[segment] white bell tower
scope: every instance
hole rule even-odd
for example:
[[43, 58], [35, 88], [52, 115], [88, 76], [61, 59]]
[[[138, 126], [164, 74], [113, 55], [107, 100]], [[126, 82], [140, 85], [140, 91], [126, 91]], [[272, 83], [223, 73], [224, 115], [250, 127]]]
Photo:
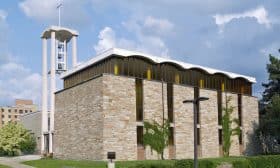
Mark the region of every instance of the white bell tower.
[[[41, 150], [42, 154], [45, 153], [53, 153], [53, 148], [54, 124], [55, 102], [56, 82], [56, 78], [63, 72], [67, 71], [68, 45], [71, 40], [72, 44], [72, 67], [75, 67], [77, 64], [77, 36], [79, 35], [77, 31], [60, 26], [60, 10], [61, 4], [58, 5], [59, 13], [59, 26], [52, 26], [48, 28], [43, 32], [41, 36], [42, 42], [42, 127], [41, 146]], [[50, 40], [50, 53], [49, 58], [48, 53], [47, 41]], [[50, 75], [50, 87], [48, 90], [48, 75]], [[50, 59], [50, 64], [48, 64], [48, 58]], [[50, 65], [50, 67], [47, 66]]]

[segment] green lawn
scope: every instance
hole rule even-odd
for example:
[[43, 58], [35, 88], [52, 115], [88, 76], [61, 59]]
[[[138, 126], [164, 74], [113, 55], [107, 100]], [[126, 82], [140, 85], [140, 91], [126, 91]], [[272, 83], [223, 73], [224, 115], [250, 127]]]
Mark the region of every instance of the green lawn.
[[[81, 161], [65, 160], [47, 159], [42, 159], [40, 160], [30, 161], [24, 162], [24, 164], [36, 167], [37, 168], [106, 168], [106, 166], [107, 162], [99, 161]], [[141, 163], [141, 161], [123, 161], [121, 162], [116, 162], [116, 168], [127, 168], [138, 163]], [[175, 161], [167, 160], [164, 161], [164, 162], [171, 165], [174, 164]], [[144, 161], [147, 163], [156, 163], [161, 162], [163, 161]]]
[[[207, 167], [210, 162], [213, 165], [210, 167], [216, 167], [221, 164], [226, 163], [231, 163], [236, 166], [241, 167], [248, 167], [250, 161], [250, 166], [261, 168], [268, 166], [270, 168], [275, 168], [275, 165], [279, 167], [280, 163], [280, 155], [269, 155], [265, 156], [243, 157], [242, 156], [238, 157], [218, 158], [214, 158], [200, 159], [199, 163], [203, 168]], [[40, 159], [42, 160], [29, 161], [23, 163], [37, 168], [106, 168], [107, 162], [103, 161], [79, 161], [67, 160], [47, 159]], [[116, 162], [116, 168], [126, 168], [133, 167], [138, 164], [147, 165], [144, 167], [149, 167], [153, 163], [159, 167], [174, 167], [175, 161], [177, 166], [182, 167], [179, 165], [185, 164], [189, 165], [190, 161], [192, 162], [192, 160], [181, 160], [177, 161], [173, 160], [158, 160], [156, 161], [146, 160], [144, 161], [122, 161]]]
[[0, 165], [0, 168], [11, 168], [11, 167], [3, 165]]

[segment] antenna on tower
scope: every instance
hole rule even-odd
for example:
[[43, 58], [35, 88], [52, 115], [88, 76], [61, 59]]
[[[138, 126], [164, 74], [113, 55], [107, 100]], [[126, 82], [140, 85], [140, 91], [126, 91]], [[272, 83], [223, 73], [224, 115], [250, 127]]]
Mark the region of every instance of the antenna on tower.
[[59, 16], [58, 21], [58, 25], [60, 28], [61, 24], [61, 9], [62, 5], [61, 0], [59, 0], [59, 3], [57, 7], [58, 11], [58, 18]]

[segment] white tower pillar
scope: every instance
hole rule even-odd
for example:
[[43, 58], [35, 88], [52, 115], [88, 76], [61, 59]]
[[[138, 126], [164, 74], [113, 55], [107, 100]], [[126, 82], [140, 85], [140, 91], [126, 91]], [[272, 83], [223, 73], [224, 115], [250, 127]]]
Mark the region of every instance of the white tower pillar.
[[51, 34], [51, 62], [50, 81], [51, 79], [50, 88], [50, 124], [49, 141], [49, 152], [52, 153], [53, 151], [53, 139], [52, 135], [54, 130], [54, 118], [55, 104], [55, 100], [56, 82], [56, 44], [55, 31], [52, 31]]
[[46, 85], [48, 84], [47, 79], [47, 44], [47, 40], [46, 38], [42, 38], [42, 123], [41, 127], [42, 131], [41, 140], [41, 152], [44, 153], [45, 151], [45, 140], [44, 133], [48, 132], [48, 111], [47, 107], [48, 103], [47, 98], [48, 97], [47, 90], [48, 86]]
[[[78, 32], [64, 27], [51, 26], [51, 27], [45, 30], [41, 36], [42, 40], [42, 64], [43, 62], [42, 69], [42, 128], [42, 136], [41, 147], [42, 153], [46, 152], [53, 153], [54, 151], [53, 146], [53, 137], [55, 137], [54, 130], [55, 129], [54, 124], [55, 103], [56, 81], [56, 74], [61, 74], [67, 70], [67, 45], [73, 37], [72, 45], [73, 43], [72, 50], [72, 63], [74, 67], [77, 63], [77, 40]], [[49, 93], [47, 88], [48, 78], [47, 49], [47, 39], [50, 39], [51, 43], [50, 62], [50, 88]], [[50, 97], [49, 103], [50, 107], [50, 113], [48, 113], [48, 93]], [[50, 118], [50, 127], [48, 130], [48, 118]], [[50, 143], [46, 144], [47, 142], [46, 135], [49, 137], [48, 142]], [[63, 46], [59, 45], [63, 42]], [[46, 150], [44, 149], [49, 148]]]
[[77, 64], [77, 36], [73, 36], [72, 39], [72, 67], [75, 67]]

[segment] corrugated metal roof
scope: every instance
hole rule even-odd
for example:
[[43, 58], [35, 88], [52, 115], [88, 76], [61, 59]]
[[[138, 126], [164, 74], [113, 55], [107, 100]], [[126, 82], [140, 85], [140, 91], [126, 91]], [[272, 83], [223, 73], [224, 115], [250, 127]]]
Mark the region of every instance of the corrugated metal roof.
[[151, 60], [152, 61], [159, 64], [167, 62], [176, 64], [184, 69], [190, 69], [195, 68], [203, 70], [210, 74], [214, 74], [218, 73], [223, 74], [227, 76], [232, 79], [239, 78], [243, 78], [249, 81], [249, 82], [256, 83], [256, 79], [253, 77], [238, 74], [230, 72], [215, 69], [197, 65], [187, 63], [169, 59], [164, 58], [151, 55], [138, 52], [132, 51], [116, 48], [112, 48], [100, 54], [86, 62], [83, 63], [77, 66], [72, 69], [67, 71], [61, 75], [62, 79], [67, 77], [74, 73], [87, 67], [112, 55], [116, 55], [124, 57], [137, 56], [141, 56]]

